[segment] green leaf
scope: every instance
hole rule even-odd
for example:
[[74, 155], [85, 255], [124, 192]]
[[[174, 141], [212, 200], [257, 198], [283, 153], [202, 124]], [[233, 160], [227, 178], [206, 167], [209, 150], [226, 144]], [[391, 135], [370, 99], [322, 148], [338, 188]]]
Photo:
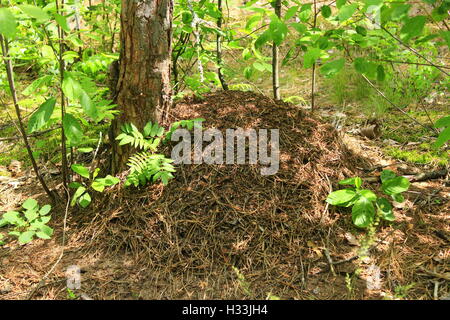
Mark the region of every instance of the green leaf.
[[329, 194], [326, 200], [329, 204], [334, 205], [344, 205], [354, 199], [357, 195], [355, 191], [350, 189], [345, 189], [341, 190], [335, 191]]
[[84, 165], [77, 164], [73, 164], [71, 167], [72, 170], [81, 176], [89, 179], [89, 169], [83, 166]]
[[0, 34], [1, 34], [7, 38], [12, 38], [16, 32], [16, 20], [14, 16], [8, 8], [0, 8]]
[[98, 115], [97, 109], [95, 105], [92, 101], [88, 94], [83, 90], [81, 90], [80, 97], [80, 103], [87, 115], [93, 119], [93, 120], [97, 119]]
[[395, 217], [392, 210], [392, 206], [388, 200], [384, 198], [378, 198], [376, 202], [378, 210], [379, 213], [384, 220], [390, 221], [394, 221], [395, 219]]
[[368, 69], [368, 62], [363, 58], [362, 58], [359, 57], [354, 59], [354, 67], [357, 72], [362, 73], [366, 73]]
[[70, 76], [70, 74], [66, 72], [64, 75], [64, 77], [62, 85], [62, 89], [64, 93], [69, 99], [74, 100], [79, 100], [83, 91], [80, 84]]
[[362, 184], [362, 179], [360, 177], [356, 177], [355, 180], [355, 186], [358, 190], [361, 186]]
[[382, 184], [382, 190], [388, 195], [398, 194], [408, 190], [410, 184], [409, 180], [403, 177], [399, 176], [392, 179], [385, 180]]
[[54, 230], [51, 227], [44, 225], [40, 227], [40, 231], [35, 234], [40, 238], [45, 239], [50, 239], [53, 234]]
[[105, 185], [102, 180], [98, 179], [94, 180], [91, 186], [94, 190], [99, 192], [103, 192], [105, 188]]
[[407, 20], [400, 31], [400, 36], [402, 40], [407, 41], [411, 39], [412, 38], [419, 36], [423, 31], [426, 21], [426, 17], [424, 16], [416, 16]]
[[450, 141], [450, 126], [446, 128], [439, 134], [439, 135], [434, 145], [435, 148], [439, 148], [443, 146], [449, 139]]
[[38, 89], [44, 85], [48, 85], [51, 81], [53, 77], [52, 75], [45, 75], [35, 80], [28, 86], [22, 91], [22, 94], [27, 95], [29, 95], [33, 93]]
[[20, 244], [24, 244], [28, 243], [32, 241], [35, 234], [35, 232], [33, 231], [28, 231], [21, 233], [19, 237], [18, 236], [18, 240]]
[[331, 77], [335, 75], [341, 70], [342, 70], [345, 64], [345, 60], [346, 59], [343, 58], [339, 59], [326, 63], [320, 67], [320, 73], [327, 77]]
[[82, 186], [80, 186], [75, 192], [72, 198], [70, 205], [73, 206], [75, 205], [77, 200], [86, 190], [86, 188]]
[[50, 20], [50, 18], [48, 14], [40, 8], [33, 5], [29, 5], [25, 4], [26, 5], [19, 5], [18, 7], [26, 14], [30, 17], [36, 19], [37, 22], [41, 23]]
[[399, 203], [401, 203], [405, 201], [404, 197], [403, 195], [399, 193], [400, 194], [393, 194], [390, 196], [394, 199], [393, 200]]
[[258, 49], [262, 47], [267, 41], [271, 40], [271, 32], [268, 30], [267, 30], [261, 34], [257, 39], [254, 44], [255, 48]]
[[337, 0], [336, 2], [336, 6], [339, 10], [344, 4], [345, 6], [346, 0]]
[[305, 69], [312, 67], [312, 66], [321, 55], [322, 52], [323, 51], [318, 48], [313, 48], [309, 47], [303, 58], [304, 68], [307, 68]]
[[365, 189], [359, 191], [359, 194], [364, 197], [370, 201], [376, 201], [377, 199], [377, 197], [375, 193], [369, 190]]
[[37, 111], [32, 114], [28, 123], [28, 132], [31, 133], [40, 129], [41, 128], [49, 121], [52, 114], [54, 110], [54, 107], [56, 103], [56, 99], [52, 97], [46, 101], [39, 107]]
[[390, 179], [397, 177], [396, 175], [393, 171], [389, 170], [383, 170], [381, 173], [380, 178], [382, 182], [384, 182]]
[[367, 35], [367, 31], [364, 27], [360, 26], [356, 26], [355, 30], [356, 30], [357, 33], [363, 36], [366, 36]]
[[35, 199], [29, 198], [22, 204], [22, 206], [23, 208], [29, 210], [36, 209], [38, 207], [38, 203]]
[[293, 6], [289, 8], [286, 12], [284, 18], [285, 21], [290, 19], [295, 16], [299, 8], [299, 6]]
[[68, 184], [69, 188], [77, 189], [78, 188], [81, 186], [82, 186], [82, 184], [77, 182], [72, 182]]
[[381, 82], [385, 80], [386, 75], [384, 69], [385, 68], [381, 65], [378, 65], [377, 70], [377, 80]]
[[13, 224], [15, 225], [23, 221], [19, 216], [19, 212], [13, 211], [9, 211], [3, 214], [3, 219], [9, 223], [9, 224]]
[[79, 203], [82, 208], [86, 208], [91, 202], [91, 198], [90, 194], [86, 192], [79, 198]]
[[355, 185], [355, 183], [356, 177], [353, 177], [349, 178], [342, 180], [338, 182], [341, 185]]
[[30, 209], [25, 211], [24, 214], [29, 223], [33, 221], [37, 218], [39, 217], [39, 213], [37, 211], [35, 207], [34, 209]]
[[66, 17], [61, 15], [57, 13], [54, 13], [55, 19], [58, 24], [65, 32], [70, 32], [71, 30], [67, 22], [67, 21]]
[[75, 145], [81, 142], [82, 136], [83, 138], [83, 133], [80, 125], [77, 119], [72, 115], [68, 113], [66, 113], [63, 119], [63, 126], [65, 134], [72, 144]]
[[345, 5], [340, 8], [338, 15], [339, 21], [344, 21], [348, 19], [354, 14], [358, 7], [358, 4], [354, 3], [353, 4]]
[[324, 18], [329, 18], [331, 16], [332, 12], [331, 8], [327, 5], [325, 5], [321, 7], [321, 13]]
[[436, 121], [435, 126], [437, 128], [447, 127], [450, 126], [450, 116], [446, 116], [442, 118], [441, 118]]
[[360, 197], [354, 204], [352, 208], [352, 219], [355, 225], [362, 228], [365, 228], [369, 226], [373, 220], [375, 212], [375, 209], [371, 201], [364, 197]]

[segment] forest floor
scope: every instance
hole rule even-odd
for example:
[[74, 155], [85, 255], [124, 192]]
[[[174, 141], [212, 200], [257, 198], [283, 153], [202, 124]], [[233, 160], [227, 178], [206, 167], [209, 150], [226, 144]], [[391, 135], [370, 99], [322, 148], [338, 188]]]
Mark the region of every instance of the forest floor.
[[[218, 92], [205, 95], [204, 99], [185, 98], [173, 108], [169, 122], [179, 119], [205, 118], [204, 126], [222, 129], [238, 127], [280, 129], [280, 169], [275, 176], [261, 176], [261, 165], [185, 165], [177, 167], [176, 178], [166, 186], [156, 184], [140, 189], [125, 189], [118, 185], [97, 197], [88, 209], [70, 208], [63, 247], [63, 219], [67, 209], [62, 201], [55, 207], [51, 224], [56, 231], [51, 240], [37, 240], [22, 246], [13, 240], [0, 248], [0, 299], [244, 299], [264, 299], [276, 296], [282, 299], [435, 299], [450, 298], [450, 223], [450, 188], [445, 178], [412, 183], [405, 202], [395, 206], [396, 222], [380, 224], [368, 255], [358, 259], [358, 251], [365, 240], [366, 232], [353, 226], [349, 209], [329, 207], [324, 201], [330, 191], [336, 190], [340, 179], [357, 175], [375, 182], [366, 182], [364, 186], [378, 193], [379, 185], [374, 178], [385, 168], [406, 176], [436, 169], [443, 165], [437, 162], [426, 166], [389, 157], [380, 146], [380, 140], [370, 140], [356, 134], [351, 120], [338, 131], [329, 123], [335, 120], [335, 109], [322, 107], [319, 115], [312, 116], [301, 107], [271, 99], [255, 92]], [[15, 209], [28, 197], [49, 203], [30, 170], [15, 163], [0, 173], [0, 211]], [[71, 264], [81, 267], [81, 288], [68, 295], [65, 272]], [[60, 178], [52, 168], [43, 171], [52, 188], [60, 188]], [[40, 282], [57, 260], [64, 248], [64, 255], [46, 281]], [[15, 142], [1, 141], [3, 152]]]

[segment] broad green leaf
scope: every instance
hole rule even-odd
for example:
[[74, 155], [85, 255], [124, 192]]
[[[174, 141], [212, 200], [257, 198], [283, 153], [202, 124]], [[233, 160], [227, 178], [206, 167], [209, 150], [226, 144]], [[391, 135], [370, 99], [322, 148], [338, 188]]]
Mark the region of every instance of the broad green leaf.
[[268, 30], [267, 30], [261, 34], [257, 39], [254, 44], [255, 48], [258, 49], [262, 47], [266, 42], [271, 40], [271, 32]]
[[293, 6], [289, 8], [286, 12], [284, 18], [285, 21], [290, 19], [295, 16], [299, 8], [299, 6]]
[[71, 167], [72, 170], [81, 176], [85, 178], [89, 178], [89, 169], [87, 168], [82, 165], [78, 164], [73, 164]]
[[363, 36], [366, 36], [367, 35], [367, 31], [364, 27], [358, 26], [357, 25], [355, 29], [357, 33]]
[[82, 186], [82, 184], [78, 182], [72, 182], [68, 184], [69, 188], [77, 189], [78, 188], [81, 186]]
[[2, 218], [1, 220], [0, 218], [0, 228], [6, 225], [10, 224], [6, 219]]
[[384, 68], [382, 65], [378, 65], [377, 70], [377, 80], [381, 82], [384, 81], [386, 76]]
[[42, 86], [44, 85], [48, 85], [48, 83], [52, 80], [53, 76], [51, 75], [46, 75], [35, 80], [26, 88], [22, 91], [22, 94], [27, 95], [29, 95], [33, 93]]
[[321, 13], [324, 18], [329, 18], [331, 16], [332, 12], [331, 8], [327, 5], [325, 5], [321, 7]]
[[86, 208], [91, 202], [91, 198], [90, 194], [86, 192], [80, 197], [78, 201], [80, 205], [82, 208]]
[[329, 194], [326, 200], [329, 204], [334, 205], [342, 205], [346, 204], [355, 198], [357, 195], [355, 191], [348, 189], [345, 189], [341, 190], [335, 191]]
[[23, 209], [31, 210], [34, 209], [38, 207], [38, 203], [35, 199], [29, 198], [22, 204]]
[[393, 194], [390, 196], [394, 199], [393, 200], [399, 203], [403, 203], [405, 200], [404, 196], [402, 194], [398, 193], [399, 194]]
[[393, 171], [389, 170], [383, 170], [381, 173], [380, 178], [382, 182], [384, 182], [390, 179], [397, 177], [396, 175]]
[[82, 91], [81, 85], [77, 81], [72, 78], [69, 73], [65, 73], [62, 85], [62, 89], [64, 93], [69, 99], [74, 100], [79, 100], [83, 90]]
[[23, 5], [19, 5], [18, 7], [26, 14], [30, 17], [36, 19], [37, 22], [41, 23], [50, 20], [50, 18], [48, 14], [40, 8], [33, 5], [30, 5], [27, 4]]
[[[53, 230], [51, 227], [44, 225], [40, 228], [40, 233], [39, 231], [36, 235], [41, 238], [44, 239], [50, 239], [50, 238], [53, 234], [54, 231]], [[43, 237], [39, 236], [42, 235]]]
[[375, 212], [375, 209], [371, 201], [364, 197], [360, 197], [354, 204], [352, 208], [352, 219], [355, 225], [362, 228], [365, 228], [369, 226], [373, 220]]
[[308, 49], [303, 58], [304, 69], [305, 67], [306, 69], [312, 67], [312, 66], [321, 55], [323, 51], [318, 48], [308, 48]]
[[16, 31], [16, 26], [17, 26], [15, 17], [14, 16], [8, 8], [0, 8], [0, 34], [1, 34], [7, 38], [11, 38], [15, 35]]
[[355, 185], [355, 179], [357, 178], [353, 177], [350, 177], [352, 178], [349, 178], [342, 180], [338, 182], [341, 185]]
[[274, 17], [269, 26], [269, 30], [271, 34], [271, 38], [275, 44], [279, 46], [284, 40], [288, 32], [288, 29], [284, 22], [283, 22], [277, 18], [279, 17]]
[[66, 113], [63, 119], [63, 126], [65, 134], [72, 144], [75, 145], [81, 142], [82, 136], [83, 138], [83, 133], [80, 125], [77, 119], [72, 115], [68, 113]]
[[51, 206], [47, 204], [48, 205], [44, 205], [39, 211], [39, 213], [41, 216], [46, 215], [50, 212], [51, 208]]
[[337, 0], [336, 3], [336, 7], [339, 9], [348, 1], [344, 0]]
[[34, 209], [30, 209], [25, 211], [24, 214], [29, 223], [33, 221], [37, 218], [39, 217], [39, 213], [37, 211], [35, 207]]
[[392, 179], [386, 180], [386, 181], [382, 183], [382, 188], [384, 192], [388, 195], [398, 194], [408, 190], [410, 184], [409, 180], [403, 177], [399, 176]]
[[360, 195], [371, 201], [376, 201], [377, 199], [377, 197], [375, 193], [369, 190], [365, 189], [361, 190], [359, 192]]
[[3, 214], [3, 219], [9, 223], [12, 224], [16, 224], [19, 222], [24, 221], [20, 218], [19, 214], [20, 216], [19, 212], [13, 211], [9, 211]]
[[340, 8], [338, 15], [339, 21], [344, 21], [348, 19], [354, 14], [358, 7], [358, 4], [354, 3], [353, 4], [345, 5]]
[[415, 37], [419, 36], [422, 32], [424, 28], [426, 21], [426, 17], [424, 16], [416, 16], [407, 20], [405, 24], [403, 26], [400, 32], [400, 36], [402, 40], [407, 41]]
[[54, 107], [56, 103], [56, 99], [52, 97], [46, 101], [39, 107], [37, 111], [32, 114], [29, 121], [28, 122], [28, 132], [31, 133], [36, 131], [43, 127], [49, 121], [54, 110]]
[[88, 94], [83, 90], [81, 90], [80, 97], [80, 103], [87, 115], [93, 119], [93, 120], [97, 119], [98, 115], [96, 106], [95, 105], [92, 101]]
[[65, 32], [69, 32], [71, 31], [69, 25], [68, 25], [66, 17], [61, 15], [57, 13], [54, 13], [55, 19], [58, 24]]
[[33, 231], [28, 231], [21, 233], [19, 237], [18, 236], [18, 240], [20, 244], [24, 244], [28, 243], [32, 241], [35, 234], [35, 232]]
[[376, 202], [379, 211], [378, 211], [382, 218], [388, 221], [394, 221], [395, 219], [395, 217], [392, 210], [392, 206], [388, 200], [384, 198], [378, 198]]
[[75, 192], [71, 200], [71, 201], [70, 205], [73, 206], [77, 203], [76, 202], [81, 195], [86, 191], [86, 188], [82, 186], [80, 186]]
[[91, 186], [94, 190], [99, 192], [103, 192], [105, 188], [105, 185], [102, 180], [98, 179], [94, 180]]
[[327, 63], [321, 66], [320, 69], [321, 74], [322, 74], [326, 77], [331, 77], [337, 74], [341, 70], [342, 70], [345, 64], [345, 59], [341, 58]]
[[435, 124], [435, 128], [439, 128], [446, 127], [450, 126], [450, 116], [445, 116], [445, 117], [438, 119]]
[[435, 148], [439, 148], [443, 146], [446, 142], [450, 140], [450, 126], [446, 128], [439, 134], [439, 135], [434, 145]]

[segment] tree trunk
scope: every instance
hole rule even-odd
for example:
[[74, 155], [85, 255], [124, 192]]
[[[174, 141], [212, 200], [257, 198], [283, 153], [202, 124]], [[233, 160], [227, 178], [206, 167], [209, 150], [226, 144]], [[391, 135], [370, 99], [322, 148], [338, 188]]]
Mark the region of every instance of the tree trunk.
[[[273, 89], [274, 99], [276, 100], [280, 100], [280, 95], [279, 74], [279, 50], [278, 46], [274, 43], [273, 42], [272, 49], [272, 79]], [[274, 5], [275, 13], [279, 19], [280, 17], [281, 19], [281, 0], [276, 0]]]
[[[170, 70], [173, 4], [172, 0], [122, 0], [121, 23], [121, 30], [120, 34], [121, 46], [118, 78], [115, 93], [115, 100], [121, 113], [113, 122], [112, 127], [113, 136], [117, 136], [123, 123], [132, 122], [140, 131], [148, 121], [161, 122], [163, 114], [167, 112], [171, 102]], [[114, 142], [112, 170], [115, 173], [123, 169], [130, 152], [129, 148], [120, 147]]]

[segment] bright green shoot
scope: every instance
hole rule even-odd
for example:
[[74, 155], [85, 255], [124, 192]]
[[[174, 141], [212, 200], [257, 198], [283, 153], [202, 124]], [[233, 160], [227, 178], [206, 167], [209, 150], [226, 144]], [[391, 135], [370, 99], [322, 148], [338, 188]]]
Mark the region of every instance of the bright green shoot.
[[[340, 185], [350, 185], [355, 187], [340, 190], [330, 193], [326, 200], [329, 204], [344, 207], [352, 207], [352, 218], [353, 222], [357, 227], [366, 228], [370, 226], [374, 221], [376, 215], [387, 221], [394, 221], [395, 219], [390, 201], [384, 197], [378, 197], [373, 191], [366, 189], [362, 189], [363, 180], [359, 177], [354, 177], [339, 181]], [[382, 180], [381, 190], [387, 195], [397, 202], [403, 202], [404, 200], [402, 193], [408, 190], [410, 184], [409, 180], [403, 177], [394, 175], [396, 174], [389, 170], [384, 170], [381, 174], [381, 182]]]

